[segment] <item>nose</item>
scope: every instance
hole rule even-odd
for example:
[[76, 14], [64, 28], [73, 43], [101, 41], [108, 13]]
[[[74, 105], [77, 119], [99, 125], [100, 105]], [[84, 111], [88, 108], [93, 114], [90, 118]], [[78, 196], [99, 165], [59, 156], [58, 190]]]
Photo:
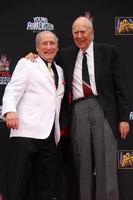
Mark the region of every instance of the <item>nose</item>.
[[79, 38], [83, 37], [82, 36], [81, 32], [78, 32], [77, 37]]
[[51, 49], [51, 44], [49, 43], [47, 43], [47, 49]]

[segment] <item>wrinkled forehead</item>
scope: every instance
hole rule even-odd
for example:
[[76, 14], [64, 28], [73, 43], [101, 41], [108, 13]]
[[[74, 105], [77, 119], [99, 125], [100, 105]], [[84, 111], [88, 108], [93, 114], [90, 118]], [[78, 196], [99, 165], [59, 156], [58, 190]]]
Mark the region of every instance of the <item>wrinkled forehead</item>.
[[52, 43], [56, 45], [57, 47], [58, 45], [58, 39], [55, 34], [52, 33], [47, 31], [48, 32], [42, 32], [36, 36], [36, 46], [38, 46], [42, 44], [43, 43]]
[[84, 24], [81, 24], [77, 23], [73, 25], [72, 31], [74, 32], [81, 31], [85, 31], [89, 29], [90, 29], [88, 25]]
[[73, 24], [72, 29], [72, 31], [76, 32], [74, 31], [82, 31], [83, 30], [84, 31], [88, 29], [91, 29], [92, 28], [90, 23], [89, 23], [88, 19], [82, 18], [77, 19]]
[[52, 41], [56, 42], [57, 41], [55, 35], [51, 33], [45, 33], [41, 35], [40, 36], [40, 41]]

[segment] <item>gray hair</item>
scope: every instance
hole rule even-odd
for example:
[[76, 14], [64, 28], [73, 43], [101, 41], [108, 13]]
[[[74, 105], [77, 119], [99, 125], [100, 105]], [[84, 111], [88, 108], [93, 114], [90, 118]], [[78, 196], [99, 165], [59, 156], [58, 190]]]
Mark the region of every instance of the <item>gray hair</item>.
[[72, 25], [72, 29], [73, 31], [74, 26], [77, 21], [82, 20], [86, 21], [86, 25], [90, 28], [91, 28], [92, 31], [93, 29], [93, 25], [92, 20], [91, 20], [88, 18], [84, 16], [80, 16], [77, 18], [76, 19], [73, 23]]
[[73, 23], [72, 26], [72, 33], [74, 31], [74, 27], [76, 23], [80, 21], [80, 22], [85, 23], [86, 26], [91, 30], [93, 34], [91, 39], [94, 40], [94, 31], [93, 24], [92, 20], [85, 16], [80, 16], [77, 18], [76, 19]]
[[41, 40], [41, 36], [47, 33], [49, 33], [53, 34], [54, 38], [55, 36], [55, 40], [57, 43], [58, 44], [59, 39], [58, 38], [55, 33], [54, 33], [51, 31], [42, 31], [37, 34], [35, 39], [36, 47], [38, 46]]

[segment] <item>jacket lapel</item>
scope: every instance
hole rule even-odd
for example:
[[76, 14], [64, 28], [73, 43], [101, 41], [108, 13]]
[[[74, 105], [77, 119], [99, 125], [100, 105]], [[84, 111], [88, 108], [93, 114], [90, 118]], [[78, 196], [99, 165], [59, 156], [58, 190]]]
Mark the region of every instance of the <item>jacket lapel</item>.
[[101, 72], [100, 68], [101, 64], [100, 66], [101, 59], [99, 58], [101, 58], [101, 54], [100, 49], [98, 44], [94, 43], [94, 66], [95, 74], [96, 86], [97, 86], [100, 75], [100, 70]]
[[69, 55], [69, 59], [67, 67], [66, 71], [67, 69], [67, 80], [68, 82], [67, 81], [68, 87], [68, 101], [69, 105], [71, 104], [73, 99], [72, 88], [73, 75], [74, 71], [75, 65], [76, 60], [79, 49], [77, 47], [73, 47], [73, 49], [71, 49], [71, 54]]
[[67, 68], [69, 69], [67, 70], [69, 70], [68, 73], [68, 84], [69, 82], [71, 87], [72, 84], [73, 76], [75, 65], [76, 60], [79, 49], [75, 47], [72, 49], [70, 56], [69, 54], [69, 62], [68, 66], [71, 66]]
[[[48, 68], [43, 60], [39, 57], [38, 56], [37, 61], [39, 65], [38, 65], [40, 72], [41, 70], [42, 76], [45, 74], [45, 76], [49, 79], [48, 82], [50, 81], [52, 84], [53, 86], [54, 81], [48, 69]], [[54, 85], [55, 87], [55, 84]]]

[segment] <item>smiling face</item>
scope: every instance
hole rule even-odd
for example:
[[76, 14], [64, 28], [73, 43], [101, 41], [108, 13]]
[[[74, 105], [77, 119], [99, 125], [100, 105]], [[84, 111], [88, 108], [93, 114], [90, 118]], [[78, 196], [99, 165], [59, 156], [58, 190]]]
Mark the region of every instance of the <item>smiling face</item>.
[[44, 32], [39, 33], [36, 38], [36, 49], [38, 53], [39, 56], [48, 62], [52, 62], [54, 59], [58, 51], [58, 40], [55, 34], [49, 31], [42, 31]]
[[90, 20], [85, 17], [80, 17], [76, 19], [73, 24], [72, 29], [72, 33], [74, 41], [77, 47], [83, 50], [84, 52], [88, 48], [90, 44], [93, 39], [94, 35], [93, 26]]

